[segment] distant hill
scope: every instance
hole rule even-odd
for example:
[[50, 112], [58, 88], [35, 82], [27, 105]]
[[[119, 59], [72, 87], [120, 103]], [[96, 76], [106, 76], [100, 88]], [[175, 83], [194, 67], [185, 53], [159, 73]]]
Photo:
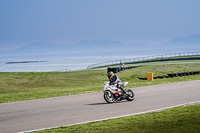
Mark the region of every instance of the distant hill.
[[26, 46], [15, 50], [5, 51], [0, 51], [0, 56], [11, 55], [32, 55], [51, 54], [56, 54], [71, 53], [90, 52], [101, 52], [118, 51], [134, 49], [143, 48], [144, 46], [144, 44], [140, 43], [124, 44], [120, 42], [116, 41], [112, 41], [103, 39], [103, 40], [84, 41], [79, 42], [75, 44], [58, 44], [39, 42], [30, 44]]
[[56, 54], [75, 53], [96, 52], [103, 52], [124, 51], [129, 51], [133, 50], [133, 52], [143, 52], [152, 50], [153, 51], [161, 51], [166, 52], [167, 48], [169, 52], [171, 48], [174, 51], [178, 52], [183, 51], [187, 52], [192, 51], [200, 51], [200, 34], [199, 34], [187, 37], [178, 37], [171, 40], [165, 43], [158, 45], [151, 46], [143, 44], [144, 43], [135, 43], [125, 44], [121, 42], [102, 39], [103, 40], [83, 41], [79, 42], [75, 44], [58, 44], [39, 42], [30, 44], [24, 47], [18, 49], [7, 51], [0, 51], [0, 56], [4, 56], [29, 55], [33, 55], [52, 54]]
[[195, 34], [197, 35], [193, 35], [188, 37], [178, 37], [171, 40], [161, 45], [163, 47], [178, 48], [183, 48], [181, 47], [186, 48], [192, 48], [190, 47], [194, 48], [198, 47], [199, 49], [200, 45], [200, 34]]

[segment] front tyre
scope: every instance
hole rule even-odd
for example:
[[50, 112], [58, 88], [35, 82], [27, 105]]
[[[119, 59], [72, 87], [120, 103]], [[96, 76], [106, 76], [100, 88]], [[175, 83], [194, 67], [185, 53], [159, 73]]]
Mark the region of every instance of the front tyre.
[[134, 94], [132, 90], [128, 89], [126, 89], [126, 100], [129, 101], [133, 101], [134, 99]]
[[114, 98], [113, 94], [109, 91], [106, 91], [104, 94], [104, 98], [107, 103], [113, 103], [114, 102]]

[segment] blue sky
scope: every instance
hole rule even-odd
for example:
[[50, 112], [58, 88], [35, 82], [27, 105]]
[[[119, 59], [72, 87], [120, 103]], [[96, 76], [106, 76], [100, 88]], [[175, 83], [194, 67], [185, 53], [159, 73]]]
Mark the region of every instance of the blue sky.
[[5, 50], [18, 48], [34, 42], [46, 42], [62, 44], [75, 43], [84, 40], [92, 40], [105, 39], [124, 42], [124, 43], [135, 42], [140, 42], [148, 44], [158, 44], [169, 40], [175, 37], [184, 37], [196, 34], [200, 34], [200, 1], [198, 0], [0, 0], [0, 50]]

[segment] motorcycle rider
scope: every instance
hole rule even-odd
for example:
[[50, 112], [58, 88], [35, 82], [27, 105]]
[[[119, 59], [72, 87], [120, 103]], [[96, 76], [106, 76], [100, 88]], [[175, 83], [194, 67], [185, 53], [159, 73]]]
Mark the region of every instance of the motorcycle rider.
[[117, 87], [124, 91], [124, 88], [123, 90], [124, 86], [124, 85], [121, 81], [117, 75], [115, 75], [111, 70], [108, 74], [108, 79], [109, 77], [110, 84], [117, 84]]

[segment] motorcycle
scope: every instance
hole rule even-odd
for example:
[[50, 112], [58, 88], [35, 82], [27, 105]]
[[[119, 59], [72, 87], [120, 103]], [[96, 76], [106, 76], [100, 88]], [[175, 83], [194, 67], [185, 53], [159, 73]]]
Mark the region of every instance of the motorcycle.
[[[107, 103], [112, 103], [118, 101], [124, 100], [126, 99], [128, 101], [133, 101], [134, 99], [134, 94], [132, 90], [130, 89], [121, 89], [116, 85], [118, 84], [111, 84], [109, 83], [111, 82], [108, 81], [104, 82], [103, 90], [104, 94], [104, 98]], [[124, 87], [127, 86], [128, 82], [123, 82], [123, 85]]]

